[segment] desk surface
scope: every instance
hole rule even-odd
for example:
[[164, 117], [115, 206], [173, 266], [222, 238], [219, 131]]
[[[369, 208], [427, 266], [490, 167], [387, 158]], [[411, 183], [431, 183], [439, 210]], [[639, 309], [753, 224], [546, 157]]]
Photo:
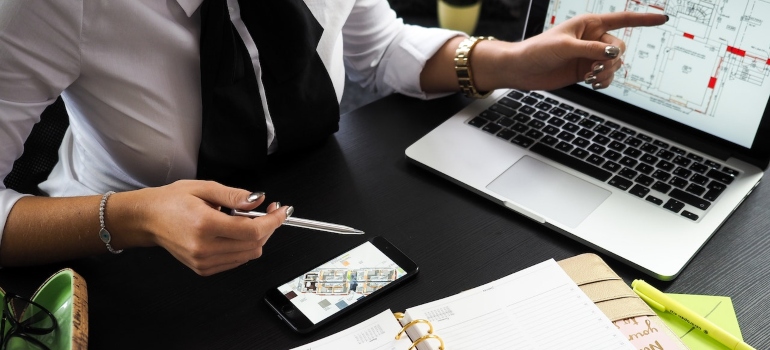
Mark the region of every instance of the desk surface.
[[[263, 257], [236, 269], [208, 277], [197, 276], [160, 248], [129, 250], [120, 255], [107, 254], [58, 265], [29, 268], [5, 268], [0, 271], [0, 287], [28, 295], [52, 273], [65, 266], [72, 267], [87, 280], [89, 297], [90, 349], [178, 348], [183, 349], [287, 349], [345, 329], [387, 308], [396, 311], [457, 293], [554, 257], [558, 260], [592, 250], [407, 162], [404, 149], [470, 101], [458, 95], [428, 102], [392, 95], [343, 116], [338, 134], [322, 147], [289, 161], [274, 161], [268, 174], [267, 199], [295, 206], [296, 216], [345, 224], [367, 231], [365, 236], [343, 236], [289, 227], [280, 228], [268, 242]], [[421, 271], [417, 278], [310, 336], [294, 335], [261, 301], [266, 289], [376, 235], [384, 235], [420, 265]], [[770, 335], [767, 331], [770, 318], [770, 228], [770, 187], [762, 183], [673, 282], [648, 281], [667, 292], [731, 296], [745, 340], [758, 349], [770, 349]], [[604, 255], [606, 261], [627, 281], [645, 276]]]

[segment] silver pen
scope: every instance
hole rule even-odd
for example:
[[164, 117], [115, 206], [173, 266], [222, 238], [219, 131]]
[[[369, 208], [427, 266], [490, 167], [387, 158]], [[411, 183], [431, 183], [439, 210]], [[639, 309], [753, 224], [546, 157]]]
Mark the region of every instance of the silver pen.
[[[358, 230], [347, 226], [317, 221], [313, 220], [290, 217], [283, 222], [283, 225], [298, 227], [341, 234], [364, 234], [364, 231]], [[231, 212], [232, 215], [249, 217], [255, 218], [267, 215], [263, 212], [249, 211], [243, 211], [234, 209]]]

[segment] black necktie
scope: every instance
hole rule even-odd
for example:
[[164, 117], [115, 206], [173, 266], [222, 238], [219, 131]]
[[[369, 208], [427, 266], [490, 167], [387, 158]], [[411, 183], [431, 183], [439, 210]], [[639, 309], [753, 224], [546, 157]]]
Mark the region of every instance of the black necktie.
[[[201, 72], [203, 119], [197, 178], [214, 180], [232, 186], [258, 191], [261, 172], [266, 171], [267, 153], [267, 134], [264, 112], [250, 55], [230, 19], [226, 0], [205, 0], [201, 6]], [[276, 1], [239, 1], [241, 17], [258, 49], [266, 98], [278, 141], [278, 153], [290, 153], [318, 144], [338, 130], [339, 107], [333, 85], [322, 61], [315, 50], [324, 30], [302, 0], [280, 0]]]

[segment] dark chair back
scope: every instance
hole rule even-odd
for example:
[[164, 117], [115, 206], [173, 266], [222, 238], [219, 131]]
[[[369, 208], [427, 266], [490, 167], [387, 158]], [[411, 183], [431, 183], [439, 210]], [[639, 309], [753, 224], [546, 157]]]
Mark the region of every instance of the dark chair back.
[[37, 185], [45, 180], [58, 160], [58, 150], [60, 146], [65, 132], [69, 125], [68, 114], [60, 96], [57, 101], [45, 109], [41, 116], [41, 121], [34, 126], [29, 137], [24, 144], [24, 151], [21, 157], [15, 161], [12, 170], [4, 180], [5, 187], [13, 189], [21, 193], [34, 194], [41, 194]]

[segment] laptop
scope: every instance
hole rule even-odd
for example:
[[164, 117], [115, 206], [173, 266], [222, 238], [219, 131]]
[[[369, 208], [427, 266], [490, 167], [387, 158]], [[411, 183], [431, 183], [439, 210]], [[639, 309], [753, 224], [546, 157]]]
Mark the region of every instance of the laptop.
[[668, 14], [670, 22], [658, 27], [625, 29], [610, 32], [627, 43], [623, 66], [608, 89], [594, 90], [582, 83], [555, 91], [497, 90], [489, 97], [473, 102], [406, 149], [406, 158], [491, 200], [658, 279], [672, 281], [758, 184], [770, 159], [770, 116], [768, 105], [770, 94], [770, 6], [767, 2], [751, 0], [725, 2], [718, 7], [710, 3], [679, 5], [653, 2], [601, 1], [535, 1], [530, 2], [524, 38], [538, 34], [569, 18], [587, 11], [602, 13], [623, 10]]

